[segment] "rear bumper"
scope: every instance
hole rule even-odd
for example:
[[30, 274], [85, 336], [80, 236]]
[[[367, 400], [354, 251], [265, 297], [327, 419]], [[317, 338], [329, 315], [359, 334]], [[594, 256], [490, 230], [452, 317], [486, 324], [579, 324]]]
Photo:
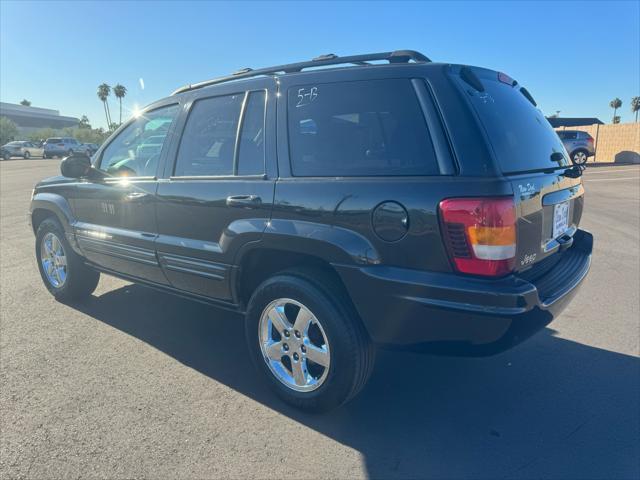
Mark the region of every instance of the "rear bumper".
[[553, 266], [538, 272], [532, 270], [521, 275], [513, 275], [495, 280], [468, 277], [454, 274], [425, 272], [392, 267], [376, 266], [361, 267], [335, 266], [347, 288], [374, 342], [384, 345], [454, 355], [489, 355], [503, 351], [521, 342], [549, 324], [571, 301], [589, 271], [594, 238], [586, 231], [578, 230], [574, 236], [573, 246], [557, 256]]

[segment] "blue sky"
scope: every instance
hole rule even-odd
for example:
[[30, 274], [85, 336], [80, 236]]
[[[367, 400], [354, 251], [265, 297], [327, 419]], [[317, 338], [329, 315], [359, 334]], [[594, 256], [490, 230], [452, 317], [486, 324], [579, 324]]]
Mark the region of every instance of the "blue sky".
[[[232, 72], [244, 66], [258, 67], [309, 59], [323, 53], [349, 54], [400, 49], [417, 49], [437, 61], [477, 65], [504, 71], [530, 90], [546, 115], [561, 110], [561, 116], [596, 116], [609, 123], [613, 114], [608, 102], [616, 96], [623, 99], [622, 122], [632, 121], [630, 97], [640, 95], [640, 2], [411, 2], [407, 3], [363, 2], [277, 2], [242, 3], [204, 2], [37, 2], [0, 0], [0, 100], [15, 103], [26, 97], [35, 106], [59, 109], [63, 115], [88, 116], [94, 126], [105, 126], [103, 108], [95, 94], [98, 83], [123, 84], [130, 90], [124, 102], [125, 112], [165, 96], [178, 86]], [[111, 98], [112, 117], [117, 110], [115, 99]]]

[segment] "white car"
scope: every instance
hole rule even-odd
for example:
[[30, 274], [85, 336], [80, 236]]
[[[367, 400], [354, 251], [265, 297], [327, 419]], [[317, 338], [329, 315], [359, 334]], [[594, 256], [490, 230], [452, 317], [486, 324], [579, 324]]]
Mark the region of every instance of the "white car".
[[43, 148], [39, 147], [35, 143], [27, 141], [13, 141], [8, 143], [3, 146], [3, 153], [5, 156], [8, 155], [8, 158], [17, 156], [27, 159], [33, 156], [43, 156]]

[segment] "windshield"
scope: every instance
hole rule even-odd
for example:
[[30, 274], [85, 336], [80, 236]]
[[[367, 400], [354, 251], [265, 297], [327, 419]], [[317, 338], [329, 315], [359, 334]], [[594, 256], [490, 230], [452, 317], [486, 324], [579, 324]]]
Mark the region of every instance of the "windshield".
[[[560, 139], [540, 110], [528, 99], [521, 86], [505, 75], [494, 71], [473, 67], [466, 67], [479, 79], [484, 89], [483, 93], [474, 88], [459, 75], [455, 75], [456, 81], [466, 94], [478, 115], [484, 127], [500, 167], [504, 174], [569, 166], [568, 156]], [[562, 158], [558, 155], [551, 159], [552, 155], [558, 152], [562, 153]]]

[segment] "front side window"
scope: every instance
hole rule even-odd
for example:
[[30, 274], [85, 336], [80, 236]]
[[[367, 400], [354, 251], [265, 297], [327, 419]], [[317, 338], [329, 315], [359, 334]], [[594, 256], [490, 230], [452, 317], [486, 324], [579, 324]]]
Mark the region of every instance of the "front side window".
[[244, 94], [209, 98], [196, 101], [193, 105], [183, 132], [175, 167], [174, 176], [222, 176], [233, 175], [233, 169], [235, 146], [238, 125]]
[[406, 79], [388, 79], [299, 86], [288, 89], [288, 117], [289, 143], [292, 171], [295, 176], [382, 176], [405, 175], [434, 175], [440, 173], [424, 116], [410, 80]]
[[140, 177], [152, 177], [156, 175], [157, 167], [163, 147], [166, 143], [169, 130], [179, 111], [178, 105], [171, 105], [142, 114], [125, 128], [104, 150], [98, 168], [113, 176]]

